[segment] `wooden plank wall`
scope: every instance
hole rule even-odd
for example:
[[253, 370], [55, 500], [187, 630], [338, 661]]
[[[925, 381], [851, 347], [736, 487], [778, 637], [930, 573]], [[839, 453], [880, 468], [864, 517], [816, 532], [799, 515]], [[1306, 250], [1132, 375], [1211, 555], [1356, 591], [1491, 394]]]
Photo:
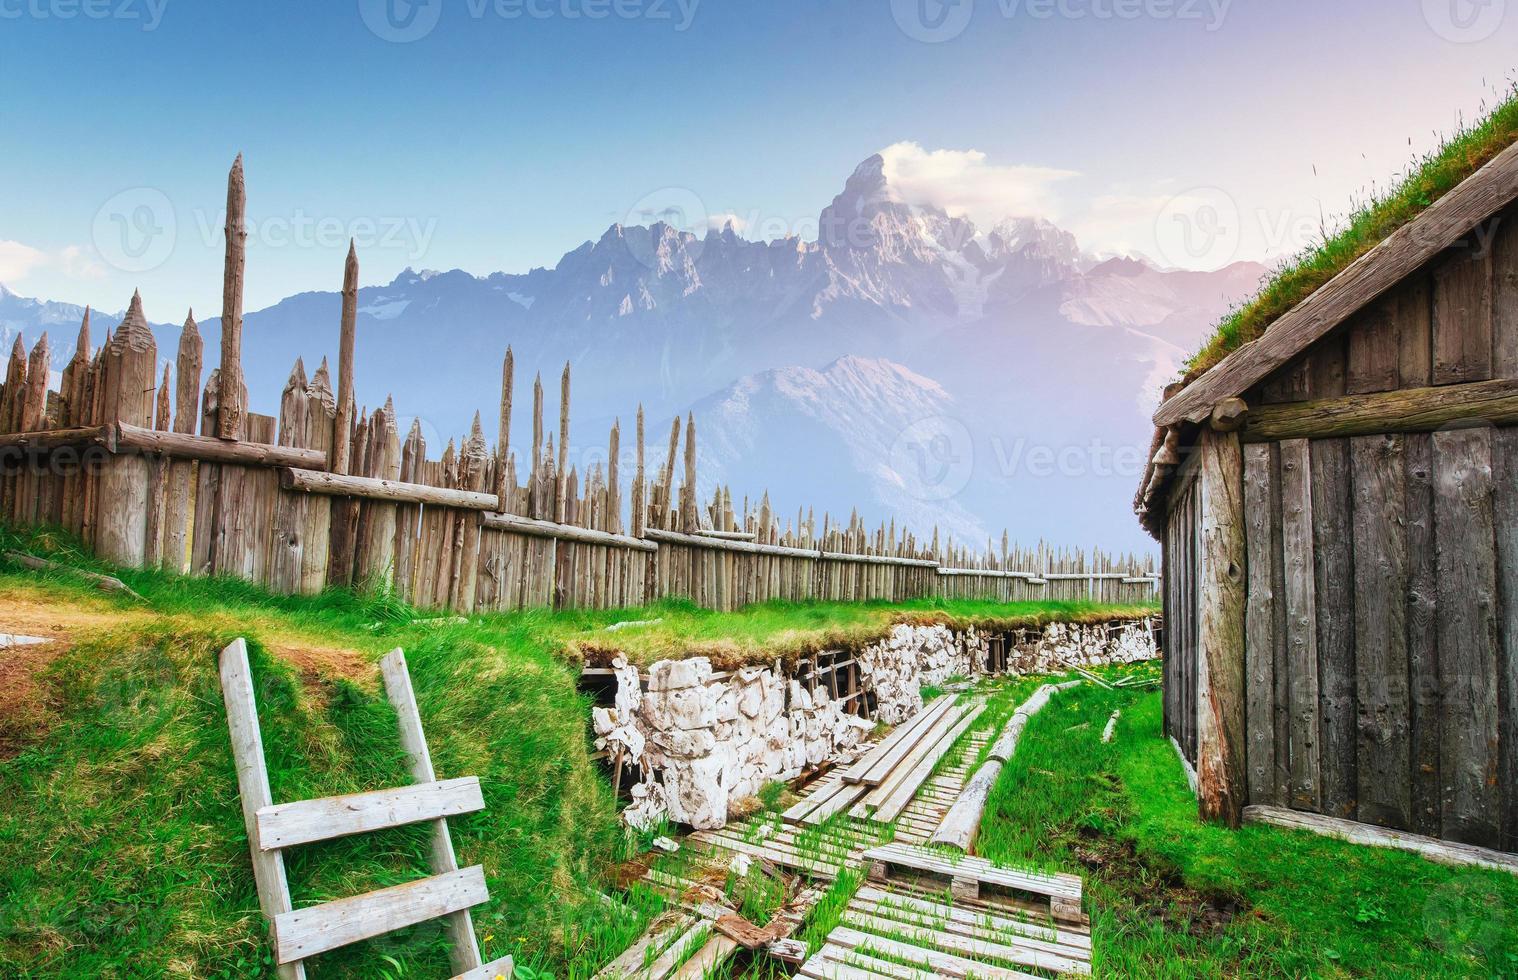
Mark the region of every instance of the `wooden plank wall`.
[[1197, 467], [1193, 464], [1179, 472], [1170, 496], [1170, 511], [1164, 548], [1163, 612], [1165, 625], [1164, 640], [1164, 718], [1166, 734], [1178, 744], [1188, 761], [1195, 765], [1198, 757], [1198, 709], [1197, 692], [1200, 630], [1199, 583], [1201, 560], [1201, 490]]
[[[1431, 433], [1404, 432], [1247, 445], [1244, 464], [1248, 520], [1248, 597], [1245, 644], [1249, 797], [1252, 803], [1282, 805], [1489, 847], [1518, 849], [1518, 429], [1471, 423]], [[1249, 401], [1267, 404], [1518, 377], [1518, 212], [1486, 225], [1263, 383]]]

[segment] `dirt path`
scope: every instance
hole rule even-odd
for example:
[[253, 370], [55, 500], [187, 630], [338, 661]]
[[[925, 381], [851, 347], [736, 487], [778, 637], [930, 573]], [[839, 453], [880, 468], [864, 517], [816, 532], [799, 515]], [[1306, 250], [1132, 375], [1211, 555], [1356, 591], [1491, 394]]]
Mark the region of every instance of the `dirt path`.
[[[15, 754], [22, 733], [35, 733], [48, 726], [50, 710], [35, 677], [83, 636], [100, 630], [116, 630], [183, 618], [154, 612], [149, 608], [125, 608], [104, 597], [84, 596], [58, 597], [39, 590], [9, 588], [0, 594], [0, 634], [14, 634], [45, 639], [46, 643], [0, 647], [0, 759]], [[262, 622], [252, 631], [271, 653], [294, 668], [308, 688], [317, 688], [338, 677], [369, 687], [377, 685], [378, 670], [373, 659], [360, 650], [322, 643], [288, 630], [272, 629]], [[224, 615], [195, 619], [198, 626], [223, 626], [234, 631], [239, 623]]]

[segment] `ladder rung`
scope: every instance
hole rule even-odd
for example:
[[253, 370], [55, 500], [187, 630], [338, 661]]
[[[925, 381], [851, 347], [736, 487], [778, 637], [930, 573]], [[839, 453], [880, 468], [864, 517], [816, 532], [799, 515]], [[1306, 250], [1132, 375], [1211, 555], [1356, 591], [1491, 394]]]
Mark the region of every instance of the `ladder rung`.
[[477, 865], [460, 870], [284, 913], [274, 919], [274, 932], [277, 961], [281, 964], [294, 962], [337, 948], [469, 908], [488, 900], [488, 894], [482, 866]]
[[464, 777], [367, 792], [285, 803], [261, 807], [256, 814], [259, 849], [267, 851], [475, 812], [484, 808], [478, 777]]

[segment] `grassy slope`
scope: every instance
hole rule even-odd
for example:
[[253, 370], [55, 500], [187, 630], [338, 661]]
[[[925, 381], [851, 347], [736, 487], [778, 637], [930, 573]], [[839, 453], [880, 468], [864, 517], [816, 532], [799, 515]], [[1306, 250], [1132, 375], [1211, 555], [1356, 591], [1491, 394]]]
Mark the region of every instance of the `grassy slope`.
[[1518, 139], [1518, 88], [1509, 90], [1499, 104], [1478, 123], [1458, 131], [1434, 152], [1411, 166], [1409, 174], [1385, 193], [1375, 195], [1350, 215], [1342, 231], [1287, 261], [1255, 297], [1228, 315], [1218, 326], [1215, 333], [1187, 365], [1186, 380], [1195, 378], [1239, 347], [1261, 336], [1275, 321], [1365, 253], [1423, 212], [1430, 205]]
[[[1086, 874], [1100, 975], [1159, 977], [1234, 976], [1518, 977], [1518, 878], [1495, 872], [1446, 868], [1409, 854], [1354, 846], [1304, 833], [1251, 825], [1236, 833], [1200, 822], [1173, 749], [1161, 735], [1161, 696], [1102, 690], [1087, 685], [1064, 694], [1036, 718], [993, 794], [978, 847], [985, 856], [1004, 862], [1026, 862]], [[1099, 733], [1115, 706], [1124, 710], [1114, 745], [1101, 745]], [[1231, 908], [1235, 901], [1243, 908], [1221, 927], [1208, 908]]]
[[[659, 903], [635, 888], [630, 914], [605, 905], [595, 892], [610, 889], [599, 877], [628, 854], [609, 789], [588, 758], [586, 705], [576, 690], [572, 643], [621, 620], [663, 618], [659, 626], [615, 635], [641, 640], [645, 658], [732, 636], [748, 651], [882, 632], [902, 613], [888, 606], [768, 606], [747, 613], [717, 614], [670, 602], [653, 609], [473, 617], [465, 624], [411, 626], [412, 611], [394, 602], [333, 592], [312, 598], [276, 597], [243, 583], [108, 568], [76, 552], [62, 538], [0, 530], [0, 549], [17, 547], [118, 575], [149, 600], [144, 606], [102, 594], [67, 576], [37, 575], [0, 561], [0, 602], [41, 611], [66, 609], [84, 619], [72, 648], [38, 677], [51, 731], [39, 739], [34, 715], [21, 722], [0, 718], [0, 745], [23, 743], [21, 754], [0, 761], [0, 820], [0, 976], [262, 976], [267, 955], [250, 874], [215, 664], [215, 652], [237, 635], [249, 637], [275, 800], [306, 798], [405, 782], [391, 713], [372, 670], [293, 669], [286, 659], [291, 648], [348, 647], [362, 669], [394, 646], [405, 647], [439, 776], [479, 775], [487, 811], [452, 822], [461, 861], [485, 865], [493, 899], [474, 917], [487, 954], [519, 953], [521, 961], [564, 977], [585, 976], [637, 934]], [[425, 874], [423, 834], [407, 829], [296, 850], [288, 863], [296, 904], [329, 899]], [[441, 930], [426, 926], [331, 954], [315, 962], [312, 976], [447, 975]], [[913, 607], [912, 618], [1098, 616], [1090, 607], [1016, 608], [956, 603]]]
[[[13, 802], [0, 813], [0, 890], [6, 915], [0, 926], [0, 974], [23, 976], [262, 975], [263, 944], [215, 667], [215, 652], [238, 632], [249, 634], [274, 798], [280, 800], [315, 797], [407, 782], [395, 738], [394, 715], [375, 686], [341, 679], [300, 677], [264, 650], [256, 621], [239, 632], [201, 624], [195, 616], [171, 615], [155, 622], [88, 634], [47, 670], [42, 684], [59, 721], [47, 738], [0, 765], [0, 796]], [[560, 966], [602, 952], [586, 948], [593, 936], [613, 947], [619, 930], [586, 887], [620, 847], [613, 800], [588, 760], [583, 709], [570, 672], [527, 643], [503, 653], [439, 636], [407, 643], [408, 658], [439, 775], [480, 775], [488, 810], [453, 822], [461, 861], [485, 864], [493, 900], [475, 919], [491, 955], [520, 949], [529, 960]], [[296, 905], [332, 898], [425, 875], [424, 834], [412, 828], [295, 850], [288, 865]], [[321, 958], [312, 976], [378, 975], [382, 969], [446, 976], [441, 931], [425, 926]]]
[[925, 599], [900, 603], [765, 603], [734, 613], [711, 612], [685, 604], [668, 603], [628, 618], [657, 617], [660, 622], [620, 629], [614, 633], [599, 632], [565, 637], [566, 648], [592, 662], [602, 662], [618, 652], [643, 665], [671, 656], [706, 655], [721, 669], [748, 662], [766, 662], [778, 657], [793, 658], [824, 650], [858, 647], [885, 636], [892, 626], [902, 622], [1009, 629], [1035, 626], [1052, 621], [1102, 621], [1151, 615], [1158, 611], [1158, 605], [1102, 606], [1084, 602], [1003, 602]]

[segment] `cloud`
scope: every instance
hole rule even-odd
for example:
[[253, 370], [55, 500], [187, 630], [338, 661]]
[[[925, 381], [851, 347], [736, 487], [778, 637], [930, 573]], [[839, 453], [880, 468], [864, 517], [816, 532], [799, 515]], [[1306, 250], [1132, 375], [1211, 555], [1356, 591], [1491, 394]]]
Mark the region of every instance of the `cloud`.
[[720, 232], [728, 225], [731, 225], [735, 233], [742, 234], [748, 226], [748, 220], [734, 212], [729, 211], [707, 215], [707, 229]]
[[91, 251], [76, 245], [67, 246], [51, 253], [12, 240], [0, 240], [0, 282], [13, 284], [19, 282], [38, 269], [47, 268], [59, 269], [65, 277], [72, 279], [98, 279], [104, 277], [105, 269]]
[[937, 205], [951, 215], [969, 217], [979, 228], [989, 228], [1004, 217], [1025, 215], [1051, 217], [1059, 211], [1054, 187], [1062, 181], [1078, 176], [1075, 171], [1024, 165], [994, 165], [982, 151], [941, 149], [928, 151], [916, 142], [900, 142], [881, 150], [887, 182], [897, 197], [905, 203]]
[[0, 282], [15, 282], [23, 279], [34, 269], [43, 264], [46, 258], [45, 254], [39, 250], [15, 241], [0, 240]]

